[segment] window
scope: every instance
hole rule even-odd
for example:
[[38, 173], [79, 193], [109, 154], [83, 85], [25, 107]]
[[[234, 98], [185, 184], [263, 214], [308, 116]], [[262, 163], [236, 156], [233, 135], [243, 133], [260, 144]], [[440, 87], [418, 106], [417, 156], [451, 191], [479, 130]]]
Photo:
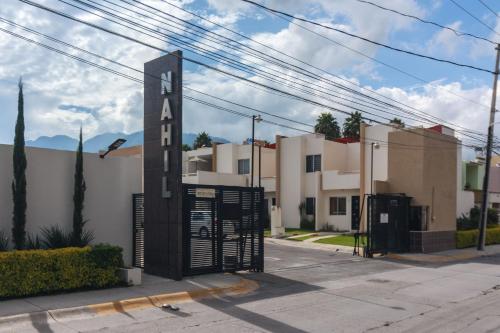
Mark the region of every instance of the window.
[[321, 155], [319, 154], [317, 155], [307, 155], [306, 158], [306, 172], [309, 173], [317, 171], [321, 171]]
[[241, 159], [239, 160], [238, 161], [238, 174], [249, 174], [250, 172], [250, 160], [248, 159]]
[[346, 197], [330, 197], [330, 215], [346, 215]]
[[306, 208], [305, 206], [306, 215], [315, 215], [315, 198], [311, 197], [307, 198], [306, 199]]
[[276, 199], [274, 196], [272, 199], [272, 206], [276, 206]]

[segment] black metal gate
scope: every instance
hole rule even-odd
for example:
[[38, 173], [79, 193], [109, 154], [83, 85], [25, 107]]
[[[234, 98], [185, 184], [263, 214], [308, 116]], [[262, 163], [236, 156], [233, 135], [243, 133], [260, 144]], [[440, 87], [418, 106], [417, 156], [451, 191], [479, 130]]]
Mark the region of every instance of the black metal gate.
[[410, 247], [410, 235], [409, 231], [410, 209], [410, 204], [411, 198], [404, 195], [382, 194], [368, 196], [368, 224], [367, 255], [370, 256], [374, 253], [401, 252], [408, 252]]
[[137, 194], [133, 194], [133, 266], [137, 267], [144, 268], [144, 195], [141, 193]]
[[264, 194], [261, 188], [183, 184], [184, 271], [185, 275], [230, 271], [245, 270], [263, 271], [264, 261], [263, 233], [264, 215]]

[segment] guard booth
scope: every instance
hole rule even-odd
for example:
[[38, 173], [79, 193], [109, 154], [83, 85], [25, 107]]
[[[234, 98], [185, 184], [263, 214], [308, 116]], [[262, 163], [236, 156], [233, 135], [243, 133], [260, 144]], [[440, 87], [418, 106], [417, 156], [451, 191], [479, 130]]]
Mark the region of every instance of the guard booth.
[[377, 194], [368, 196], [368, 202], [367, 241], [366, 255], [370, 257], [375, 253], [385, 254], [389, 252], [409, 252], [410, 248], [410, 202], [412, 198], [408, 197], [403, 194]]
[[220, 272], [233, 272], [241, 270], [263, 271], [264, 265], [264, 195], [263, 188], [183, 184], [183, 230], [184, 260], [183, 275], [189, 275]]

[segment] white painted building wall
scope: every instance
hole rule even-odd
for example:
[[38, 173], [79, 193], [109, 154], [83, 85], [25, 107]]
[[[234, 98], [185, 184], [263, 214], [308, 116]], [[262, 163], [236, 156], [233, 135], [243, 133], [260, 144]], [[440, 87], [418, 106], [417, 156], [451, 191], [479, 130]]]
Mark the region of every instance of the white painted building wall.
[[[326, 140], [322, 134], [310, 134], [281, 139], [281, 211], [283, 223], [288, 228], [300, 228], [300, 220], [299, 205], [305, 202], [307, 197], [316, 198], [316, 229], [323, 229], [327, 227], [338, 230], [350, 230], [351, 219], [350, 214], [351, 195], [359, 195], [359, 143], [344, 144]], [[329, 196], [342, 196], [346, 193], [348, 194], [347, 201], [348, 210], [345, 215], [330, 216], [330, 207]], [[321, 154], [321, 171], [306, 173], [306, 156]]]
[[[125, 264], [131, 265], [132, 259], [132, 193], [142, 193], [142, 159], [138, 157], [107, 157], [101, 160], [97, 154], [84, 153], [84, 175], [87, 188], [85, 195], [84, 219], [88, 220], [86, 228], [93, 231], [96, 237], [93, 243], [107, 243], [122, 247]], [[71, 230], [72, 225], [75, 152], [26, 147], [27, 161], [27, 232], [34, 234], [40, 234], [40, 228], [58, 224], [66, 230]], [[0, 145], [0, 229], [10, 234], [12, 226], [12, 196], [11, 191], [12, 173], [12, 145]]]

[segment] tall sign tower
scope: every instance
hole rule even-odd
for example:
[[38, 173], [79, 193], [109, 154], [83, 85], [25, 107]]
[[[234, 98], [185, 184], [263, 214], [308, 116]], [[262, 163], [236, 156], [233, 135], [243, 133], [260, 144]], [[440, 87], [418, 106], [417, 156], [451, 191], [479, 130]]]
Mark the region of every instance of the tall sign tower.
[[144, 246], [145, 272], [178, 280], [182, 279], [183, 268], [182, 224], [182, 78], [182, 51], [177, 51], [145, 63], [144, 68], [144, 206]]

